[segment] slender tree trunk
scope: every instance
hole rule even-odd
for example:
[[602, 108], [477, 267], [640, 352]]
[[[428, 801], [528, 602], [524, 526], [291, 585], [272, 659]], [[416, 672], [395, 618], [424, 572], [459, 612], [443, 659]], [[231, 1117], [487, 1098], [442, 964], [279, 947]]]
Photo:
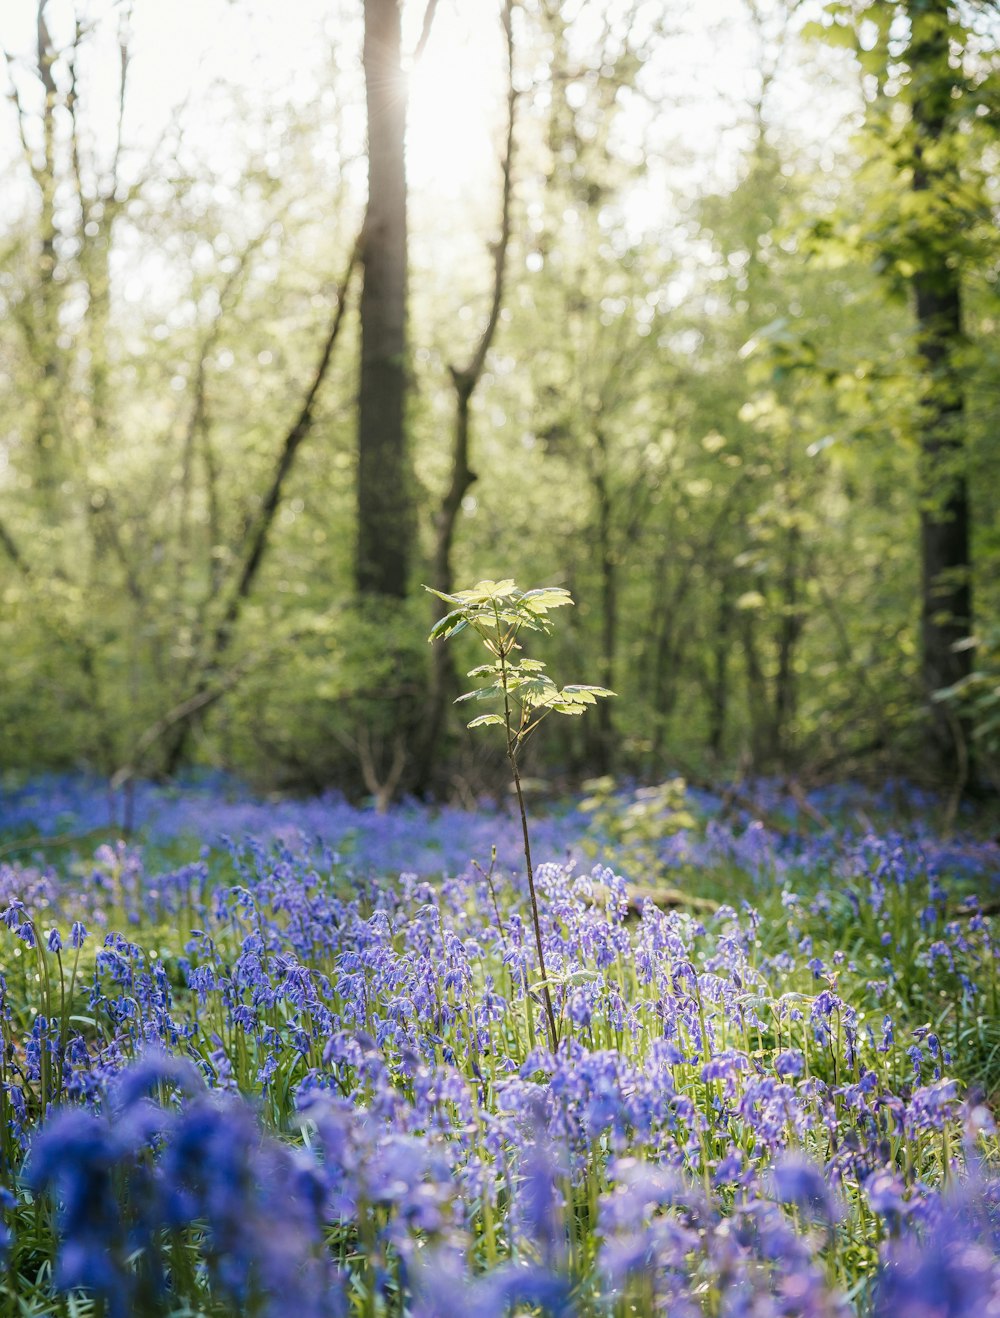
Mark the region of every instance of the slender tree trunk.
[[[454, 590], [453, 550], [456, 525], [464, 496], [477, 478], [470, 465], [471, 401], [483, 372], [498, 325], [503, 304], [513, 196], [514, 137], [517, 95], [513, 73], [514, 61], [512, 14], [513, 0], [504, 0], [500, 13], [506, 44], [508, 80], [506, 139], [501, 164], [502, 180], [499, 235], [493, 247], [493, 287], [489, 313], [477, 344], [465, 368], [450, 367], [455, 394], [455, 414], [450, 482], [437, 514], [431, 579], [436, 589], [448, 594]], [[453, 656], [448, 646], [434, 646], [416, 778], [418, 792], [429, 791], [448, 700], [457, 685]], [[434, 621], [447, 610], [434, 596]]]
[[709, 727], [709, 748], [715, 761], [721, 760], [725, 739], [728, 715], [730, 637], [734, 613], [734, 603], [728, 582], [724, 579], [721, 584], [713, 643], [713, 661], [710, 688]]
[[[616, 663], [618, 596], [618, 577], [612, 540], [612, 511], [608, 480], [608, 445], [606, 432], [599, 426], [595, 433], [597, 460], [593, 478], [594, 493], [597, 505], [597, 545], [601, 586], [601, 685], [614, 690]], [[610, 701], [601, 701], [598, 706], [597, 772], [602, 775], [613, 772], [614, 729]]]
[[[438, 513], [431, 577], [435, 588], [450, 594], [454, 588], [452, 557], [455, 527], [464, 496], [477, 478], [469, 463], [470, 407], [474, 382], [453, 369], [452, 374], [456, 392], [456, 403], [451, 480]], [[431, 789], [437, 752], [449, 697], [457, 687], [454, 660], [449, 648], [441, 645], [433, 647], [417, 777], [417, 791], [424, 794]], [[435, 596], [434, 619], [442, 616], [441, 602]]]
[[773, 728], [767, 696], [767, 683], [762, 666], [757, 642], [755, 613], [750, 609], [742, 614], [742, 639], [745, 658], [751, 730], [751, 755], [755, 769], [761, 767], [769, 758], [773, 740]]
[[795, 651], [802, 627], [802, 616], [799, 604], [799, 555], [800, 533], [797, 526], [792, 525], [788, 532], [781, 582], [781, 615], [778, 633], [778, 663], [774, 689], [774, 751], [777, 758], [783, 761], [791, 752], [791, 725], [796, 713], [797, 699], [797, 686], [794, 668]]
[[405, 430], [407, 237], [405, 159], [406, 90], [401, 61], [399, 0], [365, 0], [364, 64], [368, 119], [369, 191], [362, 254], [364, 276], [361, 300], [361, 355], [358, 416], [358, 517], [356, 585], [360, 595], [406, 596], [412, 536], [412, 516]]
[[919, 434], [921, 457], [920, 482], [920, 530], [922, 578], [922, 684], [931, 709], [929, 736], [931, 752], [946, 771], [955, 772], [966, 751], [956, 743], [967, 731], [931, 699], [935, 691], [955, 683], [970, 672], [970, 652], [954, 646], [971, 632], [972, 622], [970, 515], [966, 475], [964, 393], [958, 358], [963, 342], [961, 277], [950, 237], [946, 243], [931, 227], [936, 221], [935, 198], [946, 198], [958, 182], [942, 143], [949, 129], [957, 77], [950, 64], [949, 11], [947, 0], [911, 0], [908, 9], [911, 25], [910, 49], [912, 127], [915, 135], [912, 189], [928, 214], [928, 232], [922, 234], [920, 263], [912, 279], [922, 377]]
[[38, 480], [47, 497], [54, 498], [60, 481], [61, 462], [58, 408], [60, 361], [58, 341], [63, 286], [57, 281], [56, 168], [56, 113], [59, 106], [59, 94], [52, 69], [60, 53], [52, 41], [45, 15], [47, 0], [38, 0], [36, 13], [37, 73], [44, 96], [41, 117], [43, 162], [33, 170], [40, 195], [40, 226], [41, 230], [37, 320], [36, 331], [39, 350], [38, 417], [35, 438], [38, 462]]

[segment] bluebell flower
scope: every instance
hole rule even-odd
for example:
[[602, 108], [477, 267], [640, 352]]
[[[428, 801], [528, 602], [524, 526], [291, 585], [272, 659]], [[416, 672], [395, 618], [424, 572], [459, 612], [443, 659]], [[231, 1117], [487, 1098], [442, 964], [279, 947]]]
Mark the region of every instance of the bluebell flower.
[[770, 1174], [774, 1196], [780, 1202], [793, 1205], [809, 1216], [829, 1222], [837, 1219], [840, 1215], [840, 1207], [833, 1198], [829, 1184], [822, 1168], [801, 1154], [789, 1152], [781, 1156], [775, 1163]]

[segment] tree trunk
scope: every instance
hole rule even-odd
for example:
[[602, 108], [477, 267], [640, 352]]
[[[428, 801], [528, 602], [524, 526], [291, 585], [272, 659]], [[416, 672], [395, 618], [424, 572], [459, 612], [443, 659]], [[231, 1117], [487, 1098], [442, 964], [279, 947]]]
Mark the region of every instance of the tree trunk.
[[[612, 540], [612, 502], [608, 484], [608, 442], [606, 433], [599, 425], [595, 432], [597, 454], [592, 484], [597, 507], [597, 546], [601, 587], [601, 684], [608, 689], [614, 689], [617, 638], [618, 588], [617, 568]], [[596, 772], [601, 775], [612, 774], [614, 761], [614, 727], [610, 700], [598, 702]]]
[[763, 669], [757, 642], [755, 612], [747, 609], [742, 616], [742, 640], [745, 659], [749, 710], [750, 718], [751, 757], [754, 768], [759, 771], [768, 761], [772, 753], [773, 743], [773, 726], [767, 694], [767, 682]]
[[788, 530], [781, 583], [781, 615], [778, 633], [778, 662], [774, 691], [774, 754], [783, 765], [791, 753], [791, 727], [797, 709], [797, 685], [794, 667], [795, 652], [802, 627], [802, 616], [799, 603], [799, 556], [800, 530], [794, 523]]
[[948, 130], [958, 78], [950, 63], [948, 0], [912, 0], [908, 7], [911, 24], [909, 55], [914, 141], [913, 191], [927, 208], [927, 229], [920, 233], [920, 261], [912, 279], [921, 370], [920, 453], [920, 526], [922, 581], [922, 684], [931, 709], [930, 750], [943, 769], [952, 774], [964, 760], [966, 748], [958, 744], [967, 731], [931, 698], [934, 692], [959, 680], [970, 672], [970, 652], [954, 646], [971, 632], [972, 622], [970, 515], [965, 466], [964, 429], [965, 400], [958, 357], [963, 343], [961, 277], [951, 234], [944, 243], [937, 232], [941, 210], [958, 181], [941, 143]]
[[356, 584], [359, 594], [403, 598], [407, 593], [412, 524], [405, 432], [407, 235], [404, 145], [407, 95], [401, 65], [399, 0], [365, 0], [364, 64], [368, 119], [369, 192], [362, 250], [363, 284], [360, 307], [361, 351], [359, 397]]
[[709, 748], [716, 764], [721, 761], [725, 739], [728, 717], [730, 636], [734, 614], [734, 602], [728, 581], [724, 578], [719, 587], [718, 609], [713, 640], [713, 661], [709, 695]]
[[59, 95], [53, 72], [59, 53], [52, 40], [45, 17], [46, 0], [38, 0], [36, 16], [37, 53], [37, 73], [44, 96], [41, 117], [42, 139], [42, 164], [32, 168], [40, 195], [40, 224], [41, 234], [36, 335], [39, 350], [38, 415], [35, 439], [38, 463], [38, 482], [48, 499], [56, 498], [61, 477], [62, 445], [59, 430], [58, 398], [60, 378], [59, 321], [63, 298], [63, 286], [57, 279], [56, 168], [56, 116], [59, 105]]
[[[470, 405], [475, 382], [470, 376], [452, 369], [452, 375], [456, 393], [456, 405], [451, 480], [438, 513], [431, 579], [436, 589], [449, 594], [455, 589], [452, 556], [455, 527], [464, 496], [477, 477], [469, 465]], [[417, 792], [424, 794], [431, 790], [436, 757], [448, 700], [458, 685], [451, 647], [436, 644], [432, 650], [427, 697], [417, 773]], [[434, 596], [433, 614], [435, 621], [448, 609]]]
[[[482, 333], [466, 366], [449, 368], [455, 392], [455, 412], [450, 483], [437, 514], [431, 579], [436, 589], [447, 594], [454, 590], [453, 550], [455, 531], [464, 496], [477, 478], [470, 464], [470, 417], [472, 397], [480, 381], [499, 322], [504, 297], [508, 248], [511, 234], [514, 140], [517, 94], [514, 82], [514, 56], [511, 0], [503, 0], [501, 22], [505, 36], [508, 78], [506, 139], [501, 165], [502, 179], [499, 236], [493, 247], [493, 287], [489, 312]], [[416, 776], [416, 790], [424, 795], [431, 789], [436, 757], [448, 699], [458, 686], [451, 647], [434, 645]], [[433, 613], [435, 621], [447, 611], [448, 606], [434, 596]], [[424, 32], [428, 30], [429, 19], [425, 17]], [[427, 13], [433, 17], [430, 3]]]

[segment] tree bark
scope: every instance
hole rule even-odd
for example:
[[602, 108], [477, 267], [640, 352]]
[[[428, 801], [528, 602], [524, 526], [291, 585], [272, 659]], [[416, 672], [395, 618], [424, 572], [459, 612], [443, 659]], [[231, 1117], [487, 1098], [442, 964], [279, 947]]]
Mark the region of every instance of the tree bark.
[[741, 624], [742, 640], [746, 671], [748, 703], [750, 718], [750, 751], [753, 767], [758, 770], [768, 762], [773, 745], [773, 726], [767, 694], [767, 682], [762, 665], [757, 641], [755, 612], [747, 609], [742, 615]]
[[715, 763], [721, 762], [727, 729], [729, 688], [730, 681], [729, 664], [732, 625], [735, 609], [730, 585], [725, 576], [718, 586], [718, 608], [713, 639], [713, 658], [709, 692], [709, 748]]
[[773, 734], [775, 758], [782, 764], [790, 757], [792, 750], [792, 728], [797, 706], [797, 685], [794, 663], [796, 649], [803, 623], [799, 600], [799, 562], [800, 530], [794, 522], [788, 529], [781, 579], [781, 614], [778, 632], [778, 660], [774, 691], [774, 709]]
[[401, 65], [400, 0], [365, 0], [364, 65], [368, 120], [368, 165], [369, 191], [362, 249], [361, 354], [358, 408], [357, 531], [356, 586], [359, 594], [402, 598], [407, 594], [410, 551], [413, 532], [405, 427], [407, 238], [405, 158], [406, 91]]
[[[592, 481], [597, 508], [597, 546], [601, 587], [601, 685], [610, 690], [614, 690], [616, 671], [618, 596], [618, 577], [616, 556], [612, 538], [612, 498], [608, 486], [609, 448], [606, 431], [599, 424], [595, 430], [596, 458]], [[597, 727], [598, 731], [596, 772], [600, 775], [612, 774], [614, 761], [614, 728], [610, 701], [600, 701], [598, 705]]]
[[917, 234], [921, 256], [911, 281], [917, 322], [921, 400], [918, 430], [920, 449], [920, 531], [922, 580], [921, 636], [923, 689], [930, 708], [929, 742], [931, 752], [950, 775], [963, 761], [966, 748], [958, 744], [969, 731], [932, 698], [935, 691], [959, 681], [970, 672], [970, 652], [954, 646], [972, 631], [970, 512], [966, 475], [964, 387], [958, 359], [963, 342], [961, 272], [955, 249], [957, 235], [939, 236], [940, 211], [958, 182], [946, 143], [959, 78], [950, 61], [949, 6], [946, 0], [911, 0], [907, 7], [911, 25], [909, 52], [912, 128], [914, 136], [912, 190], [927, 208], [926, 230]]

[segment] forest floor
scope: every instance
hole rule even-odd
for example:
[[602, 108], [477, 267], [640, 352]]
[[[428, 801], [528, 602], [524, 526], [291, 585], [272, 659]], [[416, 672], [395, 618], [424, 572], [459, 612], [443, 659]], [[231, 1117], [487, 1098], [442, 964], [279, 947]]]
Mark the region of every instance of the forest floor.
[[540, 805], [530, 823], [545, 977], [540, 976], [519, 820], [511, 810], [401, 805], [381, 814], [336, 798], [264, 801], [217, 777], [173, 789], [141, 784], [127, 804], [84, 778], [49, 778], [6, 790], [0, 800], [0, 1030], [0, 1248], [9, 1265], [0, 1286], [0, 1313], [117, 1314], [403, 1314], [776, 1314], [981, 1315], [1000, 1302], [998, 1142], [993, 1113], [1000, 1086], [996, 905], [1000, 892], [1000, 845], [973, 814], [943, 836], [939, 801], [897, 783], [875, 792], [848, 785], [808, 794], [765, 782], [702, 792], [595, 784], [587, 797]]

